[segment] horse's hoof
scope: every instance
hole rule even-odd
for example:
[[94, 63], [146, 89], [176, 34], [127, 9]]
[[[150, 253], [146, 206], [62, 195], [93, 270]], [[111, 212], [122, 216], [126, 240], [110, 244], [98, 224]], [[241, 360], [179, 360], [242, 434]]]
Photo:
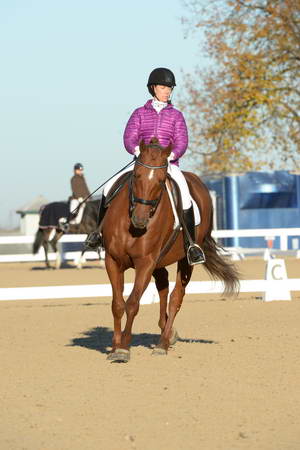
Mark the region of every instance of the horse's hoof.
[[166, 356], [167, 354], [167, 350], [164, 349], [160, 347], [155, 347], [152, 352], [152, 355], [157, 356]]
[[170, 346], [176, 345], [175, 344], [178, 340], [180, 338], [176, 329], [174, 328], [172, 329], [172, 333], [169, 343], [170, 341]]
[[115, 362], [123, 362], [125, 363], [129, 361], [130, 359], [130, 351], [125, 349], [116, 349], [115, 351], [111, 353], [107, 356], [107, 360]]

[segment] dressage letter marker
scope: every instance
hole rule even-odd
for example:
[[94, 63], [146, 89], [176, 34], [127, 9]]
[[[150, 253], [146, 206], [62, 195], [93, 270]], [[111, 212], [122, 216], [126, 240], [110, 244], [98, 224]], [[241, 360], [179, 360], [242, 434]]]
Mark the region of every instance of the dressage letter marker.
[[267, 286], [263, 298], [264, 301], [283, 300], [291, 300], [291, 296], [289, 288], [288, 283], [287, 273], [285, 263], [283, 259], [278, 259], [269, 259], [266, 266], [266, 273], [265, 278], [267, 282]]

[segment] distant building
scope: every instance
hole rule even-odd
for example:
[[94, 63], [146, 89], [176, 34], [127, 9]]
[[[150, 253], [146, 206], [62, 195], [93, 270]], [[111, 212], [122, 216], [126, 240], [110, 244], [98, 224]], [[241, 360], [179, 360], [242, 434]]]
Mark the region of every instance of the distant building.
[[20, 208], [16, 211], [20, 216], [20, 231], [22, 235], [34, 235], [38, 229], [39, 221], [39, 212], [41, 207], [49, 203], [47, 199], [41, 195], [32, 201]]
[[[270, 172], [250, 172], [239, 175], [230, 175], [217, 178], [204, 177], [205, 182], [209, 189], [216, 192], [217, 228], [238, 230], [242, 229], [277, 228], [300, 228], [300, 174], [286, 171], [272, 171]], [[264, 237], [249, 238], [245, 237], [225, 238], [223, 244], [229, 246], [254, 247], [265, 247]], [[288, 238], [288, 248], [299, 248], [300, 236]], [[279, 236], [274, 241], [274, 248], [280, 248]]]

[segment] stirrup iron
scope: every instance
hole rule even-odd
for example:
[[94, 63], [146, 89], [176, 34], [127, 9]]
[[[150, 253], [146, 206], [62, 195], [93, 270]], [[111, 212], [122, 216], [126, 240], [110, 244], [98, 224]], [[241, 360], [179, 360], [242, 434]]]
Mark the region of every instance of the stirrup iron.
[[94, 231], [90, 233], [89, 233], [84, 243], [84, 246], [85, 250], [90, 250], [97, 251], [97, 249], [102, 248], [103, 248], [103, 246], [102, 237], [98, 231]]
[[[206, 262], [206, 258], [204, 253], [202, 249], [198, 244], [194, 243], [192, 244], [190, 244], [186, 252], [187, 260], [188, 260], [188, 264], [192, 266], [193, 265], [202, 264]], [[198, 253], [199, 251], [201, 252], [201, 256], [199, 260], [199, 258], [200, 254], [198, 257], [198, 260], [195, 260], [191, 257], [190, 252], [197, 247]]]

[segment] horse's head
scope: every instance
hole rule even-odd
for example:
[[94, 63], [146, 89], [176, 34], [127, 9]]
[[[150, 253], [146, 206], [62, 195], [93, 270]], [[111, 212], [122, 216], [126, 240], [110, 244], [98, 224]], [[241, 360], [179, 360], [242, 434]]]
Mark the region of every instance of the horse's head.
[[143, 140], [140, 144], [140, 154], [135, 163], [130, 192], [130, 204], [131, 222], [135, 228], [144, 229], [146, 228], [149, 220], [153, 215], [160, 200], [163, 191], [165, 187], [165, 182], [167, 174], [168, 161], [167, 159], [171, 152], [171, 144], [165, 148], [161, 147], [157, 138], [152, 138], [149, 144], [145, 145]]

